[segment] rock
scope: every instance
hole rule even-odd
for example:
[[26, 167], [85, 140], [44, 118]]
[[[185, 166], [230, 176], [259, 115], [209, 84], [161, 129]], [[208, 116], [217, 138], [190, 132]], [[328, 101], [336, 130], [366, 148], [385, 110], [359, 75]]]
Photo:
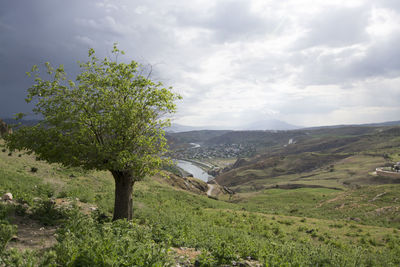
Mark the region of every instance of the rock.
[[2, 196], [2, 200], [6, 201], [10, 201], [14, 198], [13, 197], [11, 193], [6, 193]]

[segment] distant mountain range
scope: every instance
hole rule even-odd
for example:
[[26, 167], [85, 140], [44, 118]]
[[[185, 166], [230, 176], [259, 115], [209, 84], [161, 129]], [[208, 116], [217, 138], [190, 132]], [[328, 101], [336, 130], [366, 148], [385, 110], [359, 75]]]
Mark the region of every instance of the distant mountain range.
[[[314, 129], [334, 128], [349, 127], [353, 126], [362, 127], [372, 127], [389, 126], [393, 126], [400, 125], [400, 121], [391, 121], [378, 123], [356, 124], [351, 124], [335, 125], [327, 126], [305, 127], [298, 126], [290, 124], [280, 120], [272, 119], [267, 119], [265, 120], [257, 121], [249, 124], [237, 127], [229, 127], [207, 126], [190, 126], [174, 123], [169, 127], [164, 130], [172, 133], [205, 130], [238, 130], [243, 131], [266, 130], [281, 130]], [[20, 124], [29, 126], [34, 125], [40, 121], [36, 119], [27, 120], [23, 119], [18, 121]], [[2, 120], [7, 124], [11, 125], [16, 123], [15, 119], [6, 118]]]
[[317, 129], [333, 128], [350, 127], [374, 127], [391, 126], [395, 126], [400, 125], [400, 121], [393, 121], [377, 123], [357, 124], [349, 124], [337, 125], [325, 126], [307, 127], [303, 127], [290, 124], [283, 121], [272, 119], [267, 120], [259, 121], [248, 124], [241, 127], [226, 127], [206, 126], [202, 126], [196, 127], [177, 124], [173, 124], [165, 130], [168, 132], [184, 132], [188, 131], [211, 130], [236, 130], [243, 131], [266, 130], [289, 130], [308, 129], [312, 130]]
[[268, 119], [266, 120], [262, 120], [251, 123], [246, 125], [241, 129], [239, 130], [293, 130], [303, 128], [303, 127], [296, 126], [285, 122], [280, 120], [272, 119]]
[[165, 130], [168, 132], [184, 132], [188, 131], [209, 130], [239, 130], [243, 131], [262, 130], [293, 130], [303, 128], [298, 126], [297, 126], [286, 123], [286, 122], [274, 119], [268, 119], [266, 120], [258, 121], [248, 124], [242, 126], [234, 127], [229, 127], [207, 126], [201, 126], [197, 127], [189, 126], [178, 124], [173, 123], [170, 127]]
[[171, 126], [165, 129], [168, 132], [183, 132], [194, 131], [201, 130], [210, 129], [210, 127], [197, 127], [189, 126], [173, 123], [172, 122]]
[[322, 126], [311, 127], [301, 128], [304, 129], [308, 129], [313, 130], [318, 129], [333, 128], [352, 127], [377, 127], [392, 126], [396, 126], [400, 125], [400, 121], [389, 121], [387, 122], [376, 123], [358, 124], [346, 124], [340, 125]]

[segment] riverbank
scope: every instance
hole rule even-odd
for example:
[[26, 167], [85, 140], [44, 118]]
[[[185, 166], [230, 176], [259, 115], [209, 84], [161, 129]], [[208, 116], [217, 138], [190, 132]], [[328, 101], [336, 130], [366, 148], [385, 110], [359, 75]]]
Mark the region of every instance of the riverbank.
[[178, 159], [174, 161], [177, 167], [185, 172], [190, 174], [194, 177], [206, 182], [210, 181], [211, 180], [215, 178], [213, 176], [208, 174], [207, 171], [206, 171], [199, 166], [198, 162], [193, 162], [189, 160], [186, 160]]

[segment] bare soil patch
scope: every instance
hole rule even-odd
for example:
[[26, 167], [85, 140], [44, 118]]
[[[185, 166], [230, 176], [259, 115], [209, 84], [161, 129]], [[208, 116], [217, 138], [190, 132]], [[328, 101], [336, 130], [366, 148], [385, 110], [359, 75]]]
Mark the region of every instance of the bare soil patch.
[[7, 248], [15, 248], [21, 250], [28, 250], [26, 249], [35, 250], [39, 250], [46, 249], [51, 247], [57, 243], [55, 236], [56, 228], [55, 226], [44, 226], [36, 221], [31, 219], [26, 216], [13, 215], [10, 219], [13, 224], [17, 225], [18, 229], [17, 234], [8, 244]]

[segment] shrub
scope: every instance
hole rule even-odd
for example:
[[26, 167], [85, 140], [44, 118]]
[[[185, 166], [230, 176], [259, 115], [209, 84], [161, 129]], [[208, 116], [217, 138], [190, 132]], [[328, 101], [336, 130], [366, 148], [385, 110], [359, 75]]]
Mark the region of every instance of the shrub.
[[69, 218], [69, 211], [65, 209], [61, 208], [57, 208], [54, 201], [52, 200], [43, 200], [39, 202], [32, 208], [32, 212], [31, 217], [41, 222], [42, 224], [47, 225], [56, 225], [60, 223], [65, 219]]
[[61, 266], [164, 266], [172, 263], [172, 259], [168, 254], [168, 247], [162, 244], [158, 244], [151, 239], [151, 231], [146, 227], [140, 226], [133, 222], [129, 222], [124, 220], [120, 220], [110, 223], [99, 224], [92, 219], [84, 215], [76, 214], [75, 217], [70, 219], [65, 228], [58, 231], [58, 243], [55, 248], [57, 256], [57, 263]]
[[0, 220], [0, 252], [1, 254], [4, 250], [7, 244], [12, 238], [16, 233], [17, 229], [18, 228], [14, 225], [9, 224], [8, 222], [4, 220]]

